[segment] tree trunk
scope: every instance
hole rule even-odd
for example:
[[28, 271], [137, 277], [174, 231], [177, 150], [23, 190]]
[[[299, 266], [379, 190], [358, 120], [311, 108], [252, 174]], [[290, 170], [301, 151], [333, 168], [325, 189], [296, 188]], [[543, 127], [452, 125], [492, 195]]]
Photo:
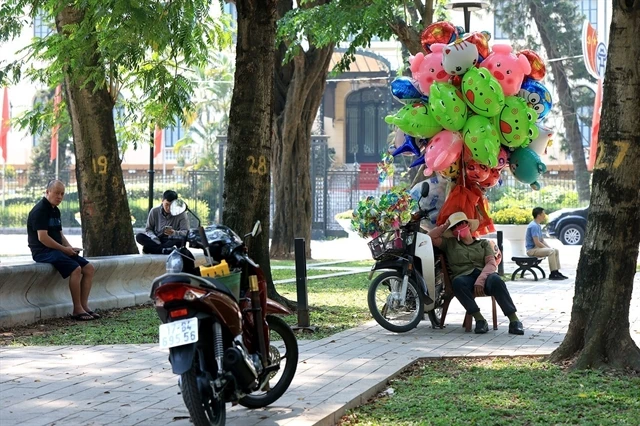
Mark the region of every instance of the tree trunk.
[[237, 0], [237, 35], [235, 79], [229, 118], [228, 143], [225, 168], [223, 223], [241, 235], [250, 231], [255, 221], [259, 219], [262, 224], [263, 232], [249, 243], [249, 254], [262, 268], [267, 278], [268, 284], [272, 282], [269, 258], [271, 164], [272, 146], [273, 82], [277, 0]]
[[[101, 62], [98, 50], [86, 54], [85, 63], [69, 65], [62, 70], [64, 74], [66, 102], [71, 120], [76, 161], [76, 173], [80, 206], [84, 252], [86, 256], [102, 256], [139, 253], [133, 235], [130, 210], [128, 204], [119, 155], [113, 117], [114, 102], [106, 87], [98, 87], [92, 82], [86, 82], [86, 70], [99, 68]], [[63, 26], [80, 23], [85, 18], [82, 10], [67, 6], [56, 17], [57, 32], [66, 36]]]
[[551, 356], [552, 362], [570, 360], [575, 368], [596, 368], [604, 366], [640, 370], [640, 350], [631, 338], [629, 328], [629, 312], [640, 239], [640, 133], [640, 121], [637, 113], [640, 96], [640, 75], [636, 61], [640, 54], [640, 46], [637, 42], [640, 32], [640, 0], [614, 0], [608, 60], [604, 82], [603, 115], [593, 179], [593, 188], [585, 243], [582, 248], [578, 269], [572, 313], [567, 335], [560, 346]]
[[[577, 111], [571, 86], [564, 70], [563, 60], [551, 62], [551, 67], [555, 83], [558, 90], [558, 100], [562, 112], [566, 133], [566, 137], [568, 144], [574, 167], [574, 173], [578, 195], [581, 201], [589, 201], [590, 193], [589, 181], [590, 175], [587, 169], [581, 135], [577, 118]], [[530, 11], [540, 35], [544, 47], [549, 58], [558, 58], [559, 56], [556, 49], [546, 31], [544, 24], [546, 17], [541, 12], [535, 0], [530, 0], [529, 5]]]
[[[275, 135], [273, 155], [273, 176], [275, 200], [275, 212], [273, 228], [273, 236], [270, 252], [272, 258], [291, 259], [294, 255], [294, 238], [305, 238], [306, 257], [311, 258], [310, 242], [311, 238], [312, 208], [310, 173], [311, 132], [325, 88], [328, 69], [334, 46], [330, 45], [319, 49], [311, 46], [307, 52], [301, 52], [286, 64], [282, 63], [286, 49], [283, 43], [276, 52], [275, 65]], [[283, 0], [280, 6], [279, 15], [283, 16], [291, 7], [290, 0]]]

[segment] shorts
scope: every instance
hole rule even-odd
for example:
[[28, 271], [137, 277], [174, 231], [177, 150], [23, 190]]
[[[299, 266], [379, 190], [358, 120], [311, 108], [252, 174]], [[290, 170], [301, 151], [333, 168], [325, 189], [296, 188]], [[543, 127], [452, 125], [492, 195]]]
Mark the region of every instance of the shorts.
[[63, 279], [67, 279], [77, 267], [84, 267], [89, 263], [86, 259], [78, 255], [71, 257], [58, 250], [52, 249], [48, 249], [37, 254], [33, 254], [32, 257], [37, 263], [47, 263], [52, 264], [61, 275]]

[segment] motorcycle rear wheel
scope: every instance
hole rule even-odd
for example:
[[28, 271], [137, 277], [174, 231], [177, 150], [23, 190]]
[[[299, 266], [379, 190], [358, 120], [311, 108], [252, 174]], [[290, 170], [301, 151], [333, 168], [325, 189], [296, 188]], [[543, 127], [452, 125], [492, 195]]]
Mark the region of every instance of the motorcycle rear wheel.
[[269, 361], [268, 366], [277, 363], [281, 364], [279, 370], [272, 374], [266, 386], [268, 390], [258, 390], [241, 398], [238, 402], [245, 407], [250, 408], [261, 408], [271, 404], [281, 397], [288, 388], [292, 381], [296, 372], [299, 355], [297, 341], [295, 335], [288, 324], [282, 319], [273, 315], [268, 315], [266, 319], [270, 329]]
[[[198, 386], [198, 376], [202, 374], [199, 369], [197, 358], [195, 358], [191, 369], [181, 375], [181, 389], [184, 402], [189, 412], [192, 421], [195, 426], [223, 426], [226, 420], [225, 400], [213, 398], [209, 396], [203, 395]], [[201, 382], [208, 379], [201, 376]], [[206, 386], [210, 386], [207, 381]], [[213, 394], [212, 388], [210, 393]]]
[[407, 289], [406, 302], [404, 307], [399, 306], [399, 299], [403, 278], [397, 271], [391, 271], [380, 274], [371, 282], [368, 292], [368, 304], [370, 312], [377, 323], [387, 330], [399, 333], [410, 331], [416, 327], [424, 316], [424, 305], [423, 296], [413, 279], [409, 278]]

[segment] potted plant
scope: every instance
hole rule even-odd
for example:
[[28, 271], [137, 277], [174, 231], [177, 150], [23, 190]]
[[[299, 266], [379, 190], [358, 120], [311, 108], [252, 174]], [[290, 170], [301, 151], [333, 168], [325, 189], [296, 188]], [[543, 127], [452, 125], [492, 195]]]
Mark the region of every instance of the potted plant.
[[349, 210], [339, 213], [334, 216], [335, 219], [338, 223], [349, 235], [349, 237], [356, 237], [357, 233], [353, 229], [351, 225], [351, 221], [353, 218], [353, 210]]
[[502, 231], [504, 240], [508, 241], [511, 249], [509, 258], [514, 256], [521, 257], [526, 257], [525, 242], [526, 227], [532, 221], [531, 211], [527, 209], [516, 207], [509, 207], [504, 209], [497, 211], [491, 215], [493, 221], [495, 225], [496, 231]]

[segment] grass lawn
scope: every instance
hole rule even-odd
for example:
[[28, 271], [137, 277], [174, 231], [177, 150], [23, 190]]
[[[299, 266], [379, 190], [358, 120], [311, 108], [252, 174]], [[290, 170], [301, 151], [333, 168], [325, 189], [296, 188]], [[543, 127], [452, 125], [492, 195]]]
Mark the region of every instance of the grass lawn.
[[[112, 344], [141, 344], [158, 342], [158, 327], [160, 323], [154, 308], [150, 304], [136, 307], [101, 311], [102, 319], [88, 322], [77, 322], [67, 318], [62, 318], [47, 320], [31, 325], [0, 330], [0, 346], [7, 345], [29, 346], [42, 345], [89, 345]], [[369, 283], [366, 273], [314, 280], [308, 280], [308, 299], [310, 307], [310, 324], [317, 327], [317, 333], [302, 333], [299, 338], [310, 339], [319, 339], [358, 325], [371, 319], [366, 302], [366, 294]], [[295, 282], [288, 284], [276, 284], [279, 293], [292, 300], [297, 299]], [[295, 270], [272, 270], [278, 279], [295, 278]], [[337, 272], [339, 270], [314, 270], [310, 269], [307, 276]], [[294, 315], [284, 318], [289, 324], [297, 324], [297, 317]]]
[[380, 396], [342, 417], [341, 426], [440, 425], [561, 425], [569, 424], [592, 425], [638, 425], [640, 421], [640, 377], [593, 371], [567, 372], [557, 365], [544, 362], [540, 358], [520, 357], [519, 358], [441, 359], [421, 361], [411, 367], [390, 383], [393, 393], [387, 396]]

